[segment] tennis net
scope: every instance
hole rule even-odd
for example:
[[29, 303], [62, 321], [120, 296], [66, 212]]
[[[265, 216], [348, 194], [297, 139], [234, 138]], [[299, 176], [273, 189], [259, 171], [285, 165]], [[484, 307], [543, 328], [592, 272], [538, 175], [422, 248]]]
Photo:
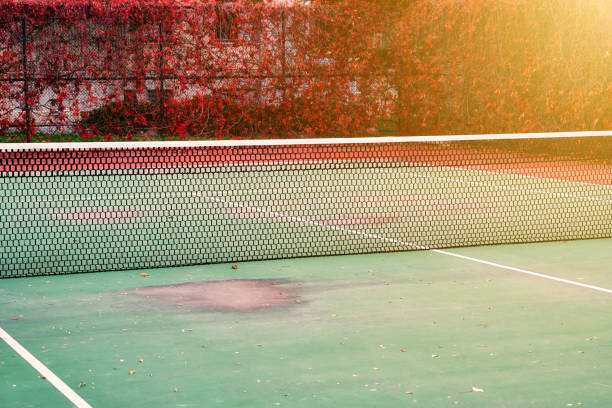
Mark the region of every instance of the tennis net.
[[0, 145], [0, 215], [2, 219], [0, 277], [12, 277], [147, 268], [298, 257], [399, 251], [466, 246], [612, 237], [612, 132], [341, 139], [68, 144]]

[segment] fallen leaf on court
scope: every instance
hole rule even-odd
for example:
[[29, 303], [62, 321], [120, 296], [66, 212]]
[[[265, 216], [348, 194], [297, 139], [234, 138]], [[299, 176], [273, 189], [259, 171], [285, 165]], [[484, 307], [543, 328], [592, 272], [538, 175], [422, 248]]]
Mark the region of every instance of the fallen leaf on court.
[[18, 320], [18, 318], [13, 318], [10, 320]]
[[173, 392], [177, 393], [178, 392], [178, 388], [176, 386], [173, 390]]
[[472, 391], [475, 392], [484, 392], [484, 389], [476, 387], [472, 387]]
[[80, 382], [77, 387], [79, 389], [82, 387], [86, 386], [87, 384], [84, 382]]
[[135, 373], [135, 371], [134, 370], [130, 370], [129, 373], [129, 375], [134, 375]]
[[405, 394], [409, 395], [413, 395], [415, 393], [411, 391], [406, 391]]
[[144, 273], [140, 273], [139, 275], [143, 277], [147, 277], [151, 275], [147, 273], [142, 272]]
[[44, 380], [47, 378], [44, 376], [39, 376], [40, 379]]
[[145, 362], [144, 361], [144, 359], [143, 358], [139, 358], [138, 362], [139, 361], [141, 363]]
[[580, 354], [584, 354], [584, 351], [580, 350], [578, 350], [577, 353]]
[[399, 350], [402, 352], [406, 352], [406, 350], [404, 349]]
[[432, 358], [437, 358], [440, 356], [437, 354], [432, 354]]
[[236, 265], [232, 265], [232, 269], [236, 270], [237, 268], [238, 270], [238, 266]]

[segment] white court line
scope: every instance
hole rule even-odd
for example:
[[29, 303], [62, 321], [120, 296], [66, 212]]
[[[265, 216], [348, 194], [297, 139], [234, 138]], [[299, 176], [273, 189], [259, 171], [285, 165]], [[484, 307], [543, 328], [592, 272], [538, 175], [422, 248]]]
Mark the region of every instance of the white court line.
[[607, 184], [602, 184], [586, 182], [574, 180], [568, 180], [561, 178], [547, 177], [537, 176], [533, 176], [525, 174], [506, 172], [497, 172], [489, 170], [476, 169], [472, 169], [464, 167], [435, 166], [434, 166], [435, 167], [439, 167], [450, 170], [460, 169], [462, 170], [487, 174], [495, 176], [511, 176], [517, 178], [522, 178], [534, 180], [547, 180], [552, 182], [561, 183], [570, 183], [578, 185], [590, 186], [595, 187], [612, 187], [611, 185]]
[[[183, 191], [185, 192], [161, 193], [148, 193], [102, 194], [77, 195], [65, 197], [60, 196], [52, 198], [36, 199], [36, 197], [27, 197], [21, 200], [10, 200], [5, 204], [22, 203], [47, 203], [81, 201], [156, 198], [170, 197], [175, 198], [184, 198], [201, 197], [203, 192], [197, 192]], [[397, 173], [424, 179], [451, 181], [457, 183], [469, 184], [479, 186], [487, 186], [496, 189], [523, 192], [527, 192], [565, 198], [608, 203], [612, 203], [612, 199], [588, 196], [542, 189], [532, 189], [521, 186], [505, 185], [500, 185], [493, 183], [468, 180], [457, 177], [440, 176], [433, 174], [420, 174], [420, 172], [410, 172], [402, 171]], [[232, 190], [231, 195], [249, 194], [253, 193], [262, 194], [271, 192], [294, 193], [299, 193], [331, 191], [345, 191], [347, 186], [307, 186], [305, 187], [284, 187], [280, 189], [260, 189]], [[570, 181], [556, 180], [563, 189], [570, 186], [562, 183], [582, 184], [595, 187], [600, 185]], [[506, 176], [529, 177], [520, 175], [498, 174]], [[384, 169], [375, 169], [375, 171], [384, 173]], [[210, 191], [207, 193], [224, 193], [220, 191]], [[458, 169], [462, 171], [472, 171], [468, 169]]]
[[[207, 200], [225, 204], [230, 206], [270, 215], [281, 220], [286, 220], [348, 233], [392, 243], [414, 249], [427, 250], [440, 254], [480, 263], [499, 268], [522, 273], [572, 285], [612, 294], [612, 290], [552, 276], [529, 271], [522, 269], [495, 263], [488, 261], [469, 257], [442, 250], [434, 249], [420, 245], [361, 231], [330, 225], [300, 217], [292, 216], [279, 212], [257, 207], [243, 205], [218, 197], [208, 196], [202, 192], [161, 194], [159, 193], [143, 195], [138, 194], [118, 195], [112, 195], [102, 196], [105, 198], [111, 197], [132, 198], [149, 198], [153, 197], [157, 198], [170, 196], [175, 197], [202, 197]], [[495, 188], [522, 191], [529, 191], [533, 193], [554, 195], [564, 197], [592, 201], [597, 201], [609, 203], [609, 200], [593, 197], [583, 196], [544, 190], [532, 190], [472, 181], [446, 177], [438, 177], [437, 179], [447, 180], [479, 185], [487, 185]], [[428, 175], [414, 174], [426, 178], [431, 177]], [[95, 199], [102, 199], [99, 195]], [[74, 200], [72, 196], [68, 201]]]
[[[547, 195], [558, 197], [607, 203], [612, 203], [612, 199], [589, 196], [543, 189], [532, 189], [521, 186], [501, 185], [490, 182], [473, 181], [455, 177], [441, 176], [434, 173], [423, 174], [419, 171], [406, 171], [395, 168], [374, 168], [366, 170], [381, 173], [388, 172], [426, 179], [450, 181], [479, 186], [488, 186], [500, 190], [518, 191], [519, 192], [526, 191], [531, 193]], [[155, 198], [162, 198], [166, 197], [181, 198], [200, 197], [202, 192], [188, 193], [176, 193], [162, 194], [158, 193], [150, 194], [145, 193], [141, 194], [117, 194], [95, 195], [81, 195], [40, 199], [33, 197], [27, 197], [21, 200], [13, 200], [6, 203], [37, 203], [103, 200]], [[578, 185], [597, 187], [604, 190], [609, 189], [612, 193], [612, 186], [588, 183], [578, 181], [566, 180], [509, 173], [500, 173], [483, 170], [477, 170], [458, 167], [438, 166], [431, 166], [431, 168], [440, 168], [454, 172], [466, 172], [470, 177], [474, 173], [482, 173], [497, 176], [502, 176], [501, 181], [506, 181], [515, 178], [521, 179], [548, 180], [557, 184], [564, 189], [571, 186]], [[261, 189], [233, 190], [232, 195], [251, 193], [281, 192], [286, 193], [331, 191], [344, 191], [347, 186], [308, 186], [304, 187], [286, 187], [282, 189]], [[416, 168], [430, 168], [429, 166], [416, 166]], [[216, 191], [217, 194], [224, 191]]]
[[612, 290], [605, 288], [586, 284], [561, 278], [553, 276], [530, 271], [500, 264], [463, 255], [458, 254], [444, 250], [432, 249], [429, 251], [458, 258], [499, 268], [521, 273], [542, 278], [573, 285], [586, 288], [605, 293], [612, 294]]
[[[434, 180], [442, 180], [478, 186], [485, 186], [500, 190], [506, 190], [522, 192], [527, 192], [565, 198], [570, 198], [588, 201], [597, 201], [607, 203], [612, 203], [612, 199], [601, 198], [562, 192], [558, 192], [553, 190], [526, 188], [522, 185], [502, 185], [490, 182], [476, 181], [461, 178], [462, 174], [457, 177], [452, 177], [426, 173], [406, 171], [401, 170], [393, 172], [409, 176]], [[579, 186], [598, 187], [602, 190], [612, 193], [612, 186], [581, 182], [577, 181], [532, 176], [510, 173], [500, 173], [466, 168], [441, 166], [432, 166], [432, 168], [440, 168], [445, 169], [454, 173], [467, 173], [468, 177], [474, 178], [474, 173], [483, 173], [495, 176], [500, 176], [497, 180], [502, 182], [512, 180], [513, 178], [538, 180], [542, 181], [547, 180], [556, 184], [562, 189], [566, 189], [575, 185]], [[395, 169], [372, 169], [376, 172], [385, 173], [389, 170]]]
[[576, 199], [588, 201], [594, 201], [606, 203], [612, 203], [612, 200], [603, 198], [579, 195], [568, 193], [551, 191], [540, 189], [536, 189], [524, 188], [520, 186], [516, 187], [508, 185], [498, 185], [489, 183], [466, 180], [461, 179], [461, 178], [445, 177], [444, 180], [451, 181], [456, 183], [471, 184], [469, 185], [491, 187], [498, 190], [507, 190], [511, 191], [524, 192], [524, 191], [536, 194], [544, 195], [548, 195], [556, 197]]
[[[601, 184], [555, 178], [548, 177], [532, 176], [523, 174], [504, 172], [499, 172], [477, 169], [472, 169], [464, 167], [434, 166], [436, 165], [418, 166], [417, 164], [416, 168], [428, 169], [432, 168], [437, 169], [443, 169], [452, 172], [468, 172], [468, 174], [481, 173], [496, 176], [506, 176], [510, 179], [516, 178], [537, 181], [549, 181], [558, 184], [567, 186], [571, 185], [593, 187], [608, 189], [612, 192], [612, 185], [606, 184]], [[401, 167], [396, 168], [377, 168], [371, 169], [377, 172], [385, 172], [389, 170], [404, 169]], [[419, 172], [402, 171], [395, 172], [402, 174], [416, 174]], [[432, 178], [439, 178], [435, 174], [431, 173]], [[428, 175], [423, 176], [428, 178]]]
[[491, 266], [498, 268], [521, 273], [541, 278], [576, 286], [593, 290], [605, 293], [612, 294], [612, 290], [594, 285], [590, 285], [566, 279], [513, 267], [480, 259], [458, 254], [444, 250], [434, 249], [420, 245], [357, 230], [330, 225], [323, 223], [310, 220], [305, 218], [287, 215], [282, 213], [261, 208], [243, 205], [219, 198], [210, 197], [206, 197], [207, 199], [251, 211], [267, 214], [282, 219], [343, 232], [392, 243], [412, 249], [428, 250], [435, 253], [462, 259]]
[[[278, 212], [250, 206], [246, 206], [219, 198], [203, 196], [209, 200], [219, 202], [232, 206], [271, 215], [282, 219], [357, 235], [392, 243], [414, 249], [428, 250], [432, 252], [494, 267], [571, 285], [589, 289], [608, 294], [612, 294], [612, 290], [598, 286], [586, 284], [549, 275], [543, 274], [471, 257], [450, 252], [445, 250], [433, 249], [424, 246], [361, 231], [330, 225], [300, 217], [291, 216]], [[90, 408], [92, 407], [43, 364], [30, 353], [5, 331], [0, 327], [0, 337], [53, 385], [78, 408]], [[535, 191], [539, 193], [558, 194], [553, 192], [541, 191]], [[481, 185], [487, 183], [473, 182], [467, 182]], [[575, 198], [592, 199], [589, 197], [573, 197]], [[465, 182], [459, 179], [454, 181]]]
[[[521, 185], [516, 186], [512, 185], [502, 185], [486, 182], [467, 180], [457, 177], [446, 177], [448, 176], [440, 177], [436, 176], [435, 180], [442, 180], [478, 186], [490, 187], [499, 190], [504, 190], [522, 192], [528, 192], [543, 195], [549, 195], [555, 197], [576, 199], [588, 201], [594, 201], [608, 203], [612, 203], [612, 199], [601, 198], [562, 192], [559, 192], [551, 190], [526, 188]], [[561, 188], [566, 189], [569, 185], [563, 185], [563, 181], [557, 180]], [[432, 178], [426, 174], [422, 175], [416, 174], [416, 176], [423, 178]], [[502, 179], [499, 181], [506, 181], [508, 180]]]
[[306, 219], [302, 217], [292, 216], [279, 212], [268, 210], [261, 208], [243, 205], [222, 199], [223, 198], [207, 197], [203, 197], [209, 200], [221, 203], [235, 207], [248, 210], [253, 212], [257, 212], [267, 214], [282, 220], [286, 220], [329, 229], [353, 234], [397, 244], [404, 246], [410, 246], [411, 248], [425, 250], [429, 248], [420, 245], [408, 243], [394, 239], [385, 237], [378, 235], [350, 229], [327, 224]]
[[43, 376], [59, 391], [78, 408], [92, 408], [90, 404], [88, 403], [67, 385], [56, 375], [35, 357], [11, 336], [4, 330], [0, 326], [0, 338], [3, 340], [16, 352]]

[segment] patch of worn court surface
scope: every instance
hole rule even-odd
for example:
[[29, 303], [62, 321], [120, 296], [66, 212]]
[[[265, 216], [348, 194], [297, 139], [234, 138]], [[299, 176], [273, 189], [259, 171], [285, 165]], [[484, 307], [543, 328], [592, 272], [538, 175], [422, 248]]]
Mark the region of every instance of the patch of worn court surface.
[[[226, 264], [0, 280], [0, 325], [95, 408], [219, 407], [232, 408], [372, 408], [418, 407], [423, 408], [527, 408], [557, 407], [612, 408], [612, 295], [492, 267], [427, 251], [281, 260], [275, 261]], [[612, 239], [524, 245], [460, 248], [451, 252], [611, 289]], [[0, 341], [0, 408], [71, 407], [70, 403], [7, 345]]]
[[282, 306], [292, 303], [295, 299], [295, 290], [277, 280], [259, 279], [255, 280], [237, 279], [235, 280], [225, 280], [183, 283], [170, 285], [143, 287], [125, 292], [125, 293], [144, 297], [148, 301], [161, 305], [187, 307], [193, 309], [198, 309], [220, 311], [232, 311], [245, 312]]

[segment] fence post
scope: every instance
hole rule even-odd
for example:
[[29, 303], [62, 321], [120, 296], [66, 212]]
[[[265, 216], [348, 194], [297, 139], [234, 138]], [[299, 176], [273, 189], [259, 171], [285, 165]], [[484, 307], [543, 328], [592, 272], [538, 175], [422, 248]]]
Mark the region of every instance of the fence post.
[[27, 142], [30, 142], [32, 138], [33, 129], [31, 117], [31, 113], [29, 99], [29, 82], [28, 73], [27, 42], [27, 36], [26, 17], [24, 16], [21, 21], [22, 29], [22, 54], [23, 76], [23, 87], [25, 118], [26, 116], [25, 126], [24, 130], [27, 138]]
[[282, 101], [285, 102], [286, 86], [286, 37], [285, 14], [284, 10], [286, 9], [282, 6], [280, 15], [281, 19], [281, 56], [280, 54], [281, 62], [281, 73], [282, 95]]
[[159, 58], [158, 63], [159, 94], [158, 98], [159, 108], [159, 113], [160, 115], [159, 120], [160, 128], [159, 130], [161, 139], [165, 139], [166, 133], [165, 102], [164, 76], [163, 71], [163, 21], [160, 21], [158, 25], [159, 40], [158, 45]]

